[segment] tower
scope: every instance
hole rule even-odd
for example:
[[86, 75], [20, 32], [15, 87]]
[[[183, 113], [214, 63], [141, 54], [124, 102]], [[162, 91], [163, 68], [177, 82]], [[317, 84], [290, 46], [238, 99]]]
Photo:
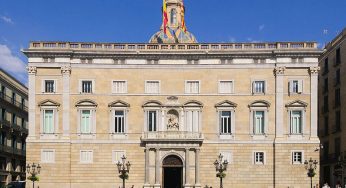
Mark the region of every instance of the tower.
[[151, 37], [150, 42], [151, 43], [197, 43], [197, 41], [193, 34], [187, 31], [185, 23], [185, 7], [183, 1], [184, 0], [163, 0], [162, 16], [163, 20], [160, 30]]

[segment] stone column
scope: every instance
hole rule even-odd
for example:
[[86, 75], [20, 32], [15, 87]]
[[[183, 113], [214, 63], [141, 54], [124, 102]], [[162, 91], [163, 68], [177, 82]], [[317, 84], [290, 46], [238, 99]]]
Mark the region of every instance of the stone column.
[[201, 187], [200, 180], [200, 175], [199, 177], [200, 173], [199, 175], [200, 171], [199, 169], [200, 161], [199, 162], [200, 155], [199, 157], [200, 153], [200, 148], [196, 148], [195, 151], [195, 186], [193, 187], [197, 188]]
[[156, 148], [155, 151], [156, 149], [155, 153], [156, 151], [155, 155], [156, 153], [155, 162], [155, 183], [154, 187], [160, 187], [160, 163], [159, 156], [160, 156], [159, 154], [160, 148]]
[[145, 182], [144, 187], [150, 187], [149, 176], [149, 156], [150, 148], [146, 148], [145, 151]]
[[28, 85], [29, 92], [28, 95], [28, 102], [29, 116], [28, 129], [29, 127], [28, 139], [35, 139], [35, 132], [36, 115], [35, 117], [36, 111], [36, 100], [35, 95], [36, 89], [35, 85], [36, 85], [35, 81], [35, 77], [37, 72], [37, 68], [33, 66], [28, 66], [27, 68], [29, 76]]
[[63, 86], [63, 91], [62, 95], [63, 101], [63, 137], [65, 138], [69, 138], [70, 132], [70, 81], [71, 67], [69, 66], [63, 66], [62, 68], [61, 66], [61, 71], [63, 79], [62, 78], [63, 82], [62, 84]]
[[283, 119], [284, 101], [284, 79], [285, 67], [276, 67], [274, 71], [276, 78], [276, 92], [275, 90], [276, 96], [275, 120], [276, 130], [276, 137], [283, 137]]
[[318, 101], [318, 73], [320, 69], [320, 67], [310, 67], [309, 74], [310, 72], [311, 83], [309, 84], [311, 84], [310, 109], [311, 113], [310, 118], [311, 118], [310, 123], [311, 121], [310, 134], [310, 138], [317, 138], [317, 130], [318, 124], [317, 126], [318, 114], [318, 105], [317, 107]]
[[190, 148], [185, 148], [185, 186], [183, 187], [191, 187], [190, 182], [190, 169], [189, 156]]

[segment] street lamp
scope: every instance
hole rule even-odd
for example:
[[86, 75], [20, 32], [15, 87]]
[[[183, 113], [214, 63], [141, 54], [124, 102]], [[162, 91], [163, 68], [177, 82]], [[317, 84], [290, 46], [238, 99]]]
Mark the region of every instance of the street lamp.
[[304, 165], [305, 165], [305, 169], [309, 171], [308, 172], [307, 174], [309, 178], [310, 176], [311, 182], [311, 188], [313, 187], [312, 184], [312, 179], [315, 175], [316, 174], [315, 171], [317, 168], [317, 164], [319, 163], [315, 160], [311, 160], [313, 159], [311, 157], [309, 161], [305, 160]]
[[227, 160], [223, 160], [223, 156], [221, 153], [218, 157], [218, 158], [214, 163], [215, 169], [216, 167], [216, 173], [217, 171], [216, 177], [220, 178], [220, 188], [224, 188], [223, 187], [222, 179], [226, 177], [226, 174], [223, 172], [227, 170], [228, 162]]
[[129, 161], [126, 162], [126, 158], [123, 154], [122, 161], [123, 162], [117, 161], [119, 162], [115, 165], [117, 165], [118, 171], [120, 173], [119, 177], [123, 180], [123, 187], [121, 188], [125, 188], [125, 179], [128, 179], [129, 175], [128, 175], [130, 168], [131, 165]]
[[33, 187], [34, 188], [34, 185], [35, 181], [39, 181], [39, 179], [37, 175], [40, 174], [41, 167], [40, 164], [37, 164], [37, 166], [34, 162], [32, 165], [28, 164], [27, 164], [26, 168], [26, 172], [32, 176], [29, 176], [28, 179], [32, 181]]

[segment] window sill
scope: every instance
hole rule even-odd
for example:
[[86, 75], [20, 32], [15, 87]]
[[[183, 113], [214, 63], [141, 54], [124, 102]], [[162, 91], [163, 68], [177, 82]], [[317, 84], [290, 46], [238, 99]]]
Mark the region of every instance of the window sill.
[[79, 133], [78, 136], [79, 139], [96, 139], [96, 134], [95, 133], [87, 134], [83, 134]]
[[58, 139], [58, 134], [52, 133], [53, 134], [49, 134], [41, 133], [40, 135], [40, 139]]
[[125, 139], [129, 136], [127, 134], [123, 133], [118, 133], [120, 134], [116, 133], [111, 133], [110, 135], [111, 139]]
[[250, 136], [254, 139], [252, 140], [263, 140], [267, 138], [268, 136], [265, 134], [255, 134]]
[[220, 134], [219, 137], [220, 140], [230, 140], [234, 139], [234, 135], [232, 134]]
[[304, 136], [303, 134], [290, 134], [288, 135], [289, 139], [294, 140], [301, 140], [305, 137]]

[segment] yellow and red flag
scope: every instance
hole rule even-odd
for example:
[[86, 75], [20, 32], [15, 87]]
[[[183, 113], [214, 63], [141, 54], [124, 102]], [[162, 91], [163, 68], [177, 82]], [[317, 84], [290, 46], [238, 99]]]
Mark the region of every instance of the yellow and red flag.
[[167, 5], [166, 0], [163, 0], [163, 22], [164, 32], [167, 36], [167, 28], [168, 20]]
[[181, 9], [181, 21], [182, 29], [185, 33], [187, 30], [185, 22], [185, 7], [183, 1], [184, 0], [182, 0]]

